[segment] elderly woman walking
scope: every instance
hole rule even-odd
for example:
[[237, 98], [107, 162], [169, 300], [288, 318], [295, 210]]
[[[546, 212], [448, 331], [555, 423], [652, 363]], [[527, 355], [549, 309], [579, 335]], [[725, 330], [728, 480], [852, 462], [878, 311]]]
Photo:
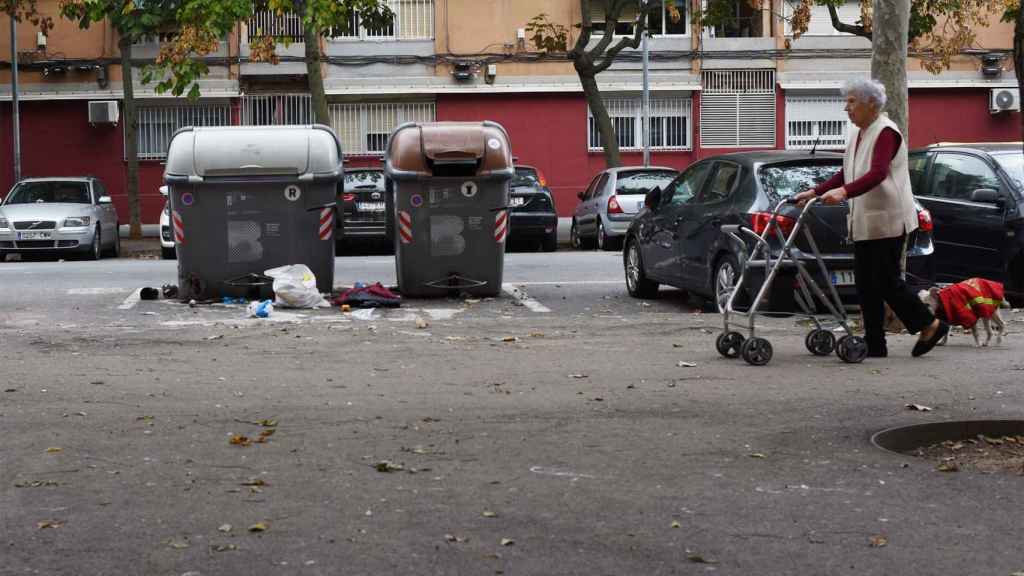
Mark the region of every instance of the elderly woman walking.
[[848, 229], [854, 248], [856, 287], [860, 302], [869, 357], [886, 357], [887, 351], [884, 328], [884, 303], [888, 304], [911, 334], [921, 333], [911, 353], [916, 357], [927, 353], [949, 332], [948, 325], [935, 317], [903, 281], [902, 268], [907, 237], [918, 225], [909, 176], [907, 145], [897, 126], [881, 111], [886, 103], [886, 93], [883, 84], [869, 78], [848, 81], [841, 91], [846, 100], [845, 110], [854, 126], [845, 152], [843, 167], [835, 176], [811, 190], [803, 191], [794, 198], [802, 204], [816, 195], [827, 205], [849, 200]]

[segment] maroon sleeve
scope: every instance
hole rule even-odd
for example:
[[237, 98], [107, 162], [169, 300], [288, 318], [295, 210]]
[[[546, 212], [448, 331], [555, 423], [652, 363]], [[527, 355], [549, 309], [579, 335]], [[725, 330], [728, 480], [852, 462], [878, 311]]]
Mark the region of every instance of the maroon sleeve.
[[831, 190], [843, 186], [844, 182], [844, 174], [843, 169], [841, 169], [826, 181], [820, 184], [813, 189], [815, 194], [819, 196]]
[[873, 152], [869, 171], [859, 178], [845, 185], [848, 198], [853, 198], [863, 194], [879, 185], [889, 174], [890, 163], [895, 156], [901, 144], [901, 136], [894, 130], [888, 127], [883, 129], [876, 141]]

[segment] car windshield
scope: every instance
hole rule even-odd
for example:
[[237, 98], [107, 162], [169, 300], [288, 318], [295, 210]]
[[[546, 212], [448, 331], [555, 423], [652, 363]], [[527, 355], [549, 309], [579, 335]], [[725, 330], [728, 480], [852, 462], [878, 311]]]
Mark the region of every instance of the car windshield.
[[527, 187], [540, 186], [539, 178], [537, 172], [534, 168], [524, 167], [516, 167], [514, 176], [512, 182], [512, 187]]
[[1008, 175], [1019, 183], [1024, 183], [1024, 154], [1017, 152], [1012, 152], [993, 154], [992, 156], [1000, 166]]
[[384, 185], [384, 174], [380, 171], [354, 171], [345, 173], [344, 182], [344, 187], [346, 190], [363, 188], [370, 189], [383, 189]]
[[617, 179], [616, 186], [616, 194], [621, 195], [644, 195], [656, 187], [664, 189], [678, 174], [676, 171], [650, 171], [620, 172]]
[[23, 182], [17, 185], [8, 198], [5, 204], [62, 203], [91, 204], [88, 184], [84, 182], [50, 181], [40, 181], [36, 182]]
[[759, 172], [760, 181], [765, 190], [779, 199], [791, 197], [800, 192], [811, 188], [827, 180], [837, 173], [842, 168], [839, 163], [832, 164], [812, 163], [793, 163], [770, 165], [762, 167]]

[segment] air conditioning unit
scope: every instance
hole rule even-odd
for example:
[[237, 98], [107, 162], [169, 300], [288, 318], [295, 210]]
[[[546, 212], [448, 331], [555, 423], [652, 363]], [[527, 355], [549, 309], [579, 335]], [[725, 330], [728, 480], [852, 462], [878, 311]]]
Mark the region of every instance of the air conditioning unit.
[[119, 117], [119, 111], [118, 102], [114, 100], [106, 101], [92, 101], [88, 102], [88, 120], [90, 124], [117, 124]]
[[995, 114], [995, 113], [1011, 111], [1020, 111], [1020, 101], [1019, 90], [1015, 88], [997, 88], [990, 91], [990, 113]]

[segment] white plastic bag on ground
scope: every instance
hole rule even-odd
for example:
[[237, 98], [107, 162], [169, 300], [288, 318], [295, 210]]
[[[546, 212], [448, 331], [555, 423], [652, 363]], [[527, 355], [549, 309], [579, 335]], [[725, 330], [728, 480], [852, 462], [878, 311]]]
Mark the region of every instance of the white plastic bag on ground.
[[295, 264], [276, 268], [265, 271], [265, 275], [274, 279], [272, 288], [275, 295], [275, 305], [288, 308], [316, 308], [329, 307], [330, 303], [324, 299], [317, 289], [315, 274], [304, 264]]

